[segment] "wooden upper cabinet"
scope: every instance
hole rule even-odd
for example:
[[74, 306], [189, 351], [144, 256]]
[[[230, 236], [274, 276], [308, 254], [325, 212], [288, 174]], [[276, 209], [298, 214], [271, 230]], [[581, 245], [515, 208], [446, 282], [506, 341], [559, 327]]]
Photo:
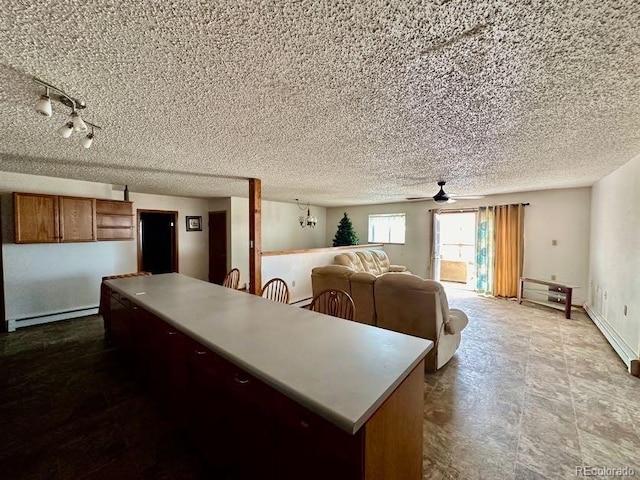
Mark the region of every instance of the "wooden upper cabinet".
[[51, 243], [96, 241], [96, 234], [95, 199], [76, 197], [71, 197], [25, 193], [14, 193], [15, 243]]
[[96, 200], [92, 198], [85, 198], [60, 196], [58, 199], [59, 207], [60, 229], [61, 242], [76, 242], [95, 241], [97, 237], [96, 232]]
[[58, 200], [58, 196], [36, 194], [14, 193], [14, 205], [15, 243], [56, 243], [60, 241], [59, 227]]

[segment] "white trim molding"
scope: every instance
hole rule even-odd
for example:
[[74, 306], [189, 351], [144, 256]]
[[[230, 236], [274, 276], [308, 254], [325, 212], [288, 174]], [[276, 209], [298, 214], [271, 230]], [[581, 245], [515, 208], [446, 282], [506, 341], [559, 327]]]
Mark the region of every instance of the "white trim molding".
[[636, 376], [640, 376], [640, 361], [631, 347], [622, 338], [600, 313], [596, 311], [590, 303], [584, 303], [584, 309], [588, 315], [617, 353], [627, 366], [629, 373]]

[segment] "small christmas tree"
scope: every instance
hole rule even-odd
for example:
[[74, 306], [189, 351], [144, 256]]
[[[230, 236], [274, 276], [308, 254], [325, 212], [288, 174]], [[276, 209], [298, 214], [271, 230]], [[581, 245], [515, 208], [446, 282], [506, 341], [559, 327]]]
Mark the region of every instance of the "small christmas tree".
[[346, 212], [345, 211], [343, 217], [338, 225], [338, 228], [333, 240], [333, 247], [342, 246], [357, 245], [359, 240], [354, 230], [351, 222]]

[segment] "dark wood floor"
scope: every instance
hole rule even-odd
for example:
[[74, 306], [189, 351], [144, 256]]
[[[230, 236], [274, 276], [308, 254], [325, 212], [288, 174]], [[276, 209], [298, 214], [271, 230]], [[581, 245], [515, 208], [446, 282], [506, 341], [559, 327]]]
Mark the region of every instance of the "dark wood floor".
[[96, 316], [19, 330], [8, 335], [0, 335], [0, 479], [66, 479], [194, 479], [215, 478], [206, 469], [192, 448], [186, 435], [172, 426], [158, 402], [139, 384], [114, 350], [105, 347], [102, 337], [102, 317]]

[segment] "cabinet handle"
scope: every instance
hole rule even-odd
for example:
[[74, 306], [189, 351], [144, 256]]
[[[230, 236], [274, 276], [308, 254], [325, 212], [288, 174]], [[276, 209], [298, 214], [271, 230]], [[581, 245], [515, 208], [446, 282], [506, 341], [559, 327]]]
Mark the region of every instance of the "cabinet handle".
[[167, 333], [166, 331], [167, 335], [172, 336], [177, 334], [177, 332], [173, 331], [167, 331]]
[[206, 353], [206, 351], [196, 350], [195, 349], [195, 354], [201, 356], [201, 355], [205, 355]]
[[309, 423], [304, 420], [300, 420], [300, 425], [304, 428], [309, 428]]
[[244, 379], [240, 378], [236, 373], [236, 375], [234, 379], [237, 383], [244, 385], [249, 383], [249, 379]]

